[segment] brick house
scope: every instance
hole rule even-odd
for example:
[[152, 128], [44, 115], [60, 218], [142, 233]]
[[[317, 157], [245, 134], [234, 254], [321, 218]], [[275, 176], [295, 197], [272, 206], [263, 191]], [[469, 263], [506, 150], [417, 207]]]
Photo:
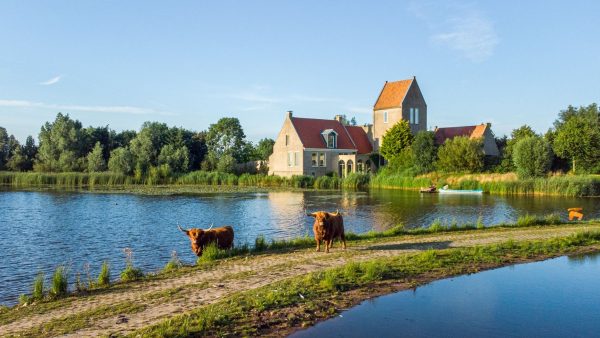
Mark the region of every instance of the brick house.
[[340, 176], [345, 176], [349, 173], [356, 172], [370, 172], [373, 167], [369, 157], [373, 150], [371, 142], [368, 135], [370, 126], [351, 126], [344, 124], [342, 116], [337, 116], [332, 120], [303, 118], [293, 117], [293, 113], [288, 111], [283, 126], [275, 141], [272, 154], [269, 159], [269, 174], [281, 176], [305, 175], [322, 176], [331, 173], [336, 173]]
[[[427, 129], [427, 105], [415, 77], [409, 79], [385, 83], [373, 107], [373, 124], [361, 126], [351, 126], [346, 124], [341, 115], [337, 115], [334, 119], [315, 119], [294, 117], [291, 111], [287, 112], [284, 123], [275, 141], [272, 154], [269, 159], [269, 174], [289, 177], [295, 175], [309, 175], [317, 177], [331, 173], [336, 173], [341, 177], [354, 172], [370, 172], [376, 168], [369, 157], [373, 153], [377, 153], [384, 135], [393, 125], [402, 120], [408, 121], [413, 134]], [[487, 155], [498, 156], [498, 151], [490, 125], [485, 125], [450, 128], [436, 128], [435, 135], [440, 145], [447, 139], [460, 135], [484, 138], [484, 150]]]

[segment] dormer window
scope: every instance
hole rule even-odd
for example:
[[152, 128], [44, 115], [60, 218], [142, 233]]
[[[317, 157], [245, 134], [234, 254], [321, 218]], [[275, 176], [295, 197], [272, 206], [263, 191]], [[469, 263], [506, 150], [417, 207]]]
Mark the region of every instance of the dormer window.
[[336, 132], [332, 129], [327, 129], [322, 132], [322, 136], [323, 136], [328, 148], [333, 148], [331, 149], [337, 148], [337, 132]]

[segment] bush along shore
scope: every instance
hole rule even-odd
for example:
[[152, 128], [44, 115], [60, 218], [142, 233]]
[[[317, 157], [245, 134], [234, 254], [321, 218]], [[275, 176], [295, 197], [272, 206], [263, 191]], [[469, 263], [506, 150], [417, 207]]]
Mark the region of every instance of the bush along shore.
[[440, 187], [447, 184], [454, 189], [481, 189], [487, 193], [503, 195], [548, 195], [582, 197], [593, 197], [600, 196], [600, 175], [566, 175], [543, 178], [518, 179], [516, 175], [507, 174], [449, 175], [430, 174], [416, 177], [383, 173], [374, 175], [354, 173], [342, 178], [335, 176], [323, 176], [316, 178], [309, 176], [298, 176], [286, 177], [258, 174], [246, 174], [238, 175], [219, 172], [196, 171], [178, 176], [151, 176], [140, 178], [111, 172], [88, 173], [70, 172], [72, 173], [0, 172], [0, 185], [17, 189], [48, 187], [59, 188], [108, 190], [112, 189], [133, 188], [132, 192], [160, 186], [167, 186], [176, 191], [182, 187], [250, 188], [319, 189], [328, 190], [349, 189], [353, 190], [382, 189], [416, 190], [434, 184]]
[[[0, 307], [0, 329], [9, 335], [32, 337], [61, 335], [70, 333], [92, 335], [98, 332], [109, 333], [105, 327], [106, 319], [118, 316], [133, 316], [152, 312], [152, 308], [167, 305], [180, 300], [187, 304], [191, 292], [196, 293], [211, 289], [224, 291], [222, 295], [209, 302], [204, 302], [168, 316], [162, 315], [140, 326], [116, 325], [117, 335], [171, 337], [231, 335], [242, 336], [281, 335], [330, 317], [366, 298], [413, 287], [438, 279], [523, 262], [540, 260], [567, 254], [600, 251], [600, 223], [596, 221], [563, 224], [553, 215], [542, 217], [526, 216], [514, 223], [485, 227], [481, 223], [458, 225], [436, 221], [427, 228], [409, 230], [399, 226], [384, 232], [371, 232], [359, 235], [349, 234], [349, 252], [338, 248], [330, 254], [312, 252], [314, 244], [311, 238], [268, 242], [262, 237], [257, 238], [253, 248], [243, 247], [225, 251], [210, 246], [194, 267], [182, 265], [175, 252], [163, 270], [152, 274], [135, 273], [130, 251], [126, 253], [127, 266], [118, 282], [112, 281], [105, 268], [97, 277], [87, 277], [87, 282], [79, 280], [78, 289], [68, 294], [66, 286], [67, 270], [62, 266], [57, 268], [48, 287], [41, 273], [34, 281], [31, 295], [21, 297], [27, 306]], [[255, 276], [249, 271], [239, 271], [218, 280], [219, 286], [198, 279], [207, 270], [214, 274], [232, 264], [248, 264], [253, 261], [264, 269]], [[316, 259], [323, 264], [330, 258], [333, 262], [304, 273], [275, 277], [297, 265], [296, 259]], [[230, 288], [234, 285], [247, 285], [252, 277], [264, 280], [267, 275], [269, 282], [252, 287]], [[428, 246], [443, 239], [454, 242], [457, 246]], [[378, 250], [392, 250], [389, 255], [377, 255]], [[192, 280], [187, 287], [178, 283], [187, 278]], [[131, 299], [134, 294], [149, 288], [148, 292]], [[112, 303], [106, 303], [111, 294], [116, 295]], [[283, 265], [267, 266], [270, 260]], [[529, 238], [522, 241], [512, 240], [520, 236]], [[169, 288], [156, 288], [161, 282]], [[95, 322], [105, 323], [94, 329]]]

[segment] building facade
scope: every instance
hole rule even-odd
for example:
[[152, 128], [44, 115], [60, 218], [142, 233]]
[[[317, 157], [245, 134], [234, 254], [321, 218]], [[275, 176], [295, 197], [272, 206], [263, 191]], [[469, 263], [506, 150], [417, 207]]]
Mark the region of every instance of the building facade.
[[290, 110], [286, 115], [283, 125], [275, 141], [272, 154], [269, 159], [269, 174], [287, 177], [298, 175], [310, 175], [316, 177], [335, 173], [342, 177], [354, 172], [369, 172], [373, 169], [373, 165], [369, 157], [373, 150], [368, 134], [371, 126], [350, 126], [345, 124], [341, 116], [331, 120], [302, 118], [294, 117]]
[[[333, 119], [314, 119], [294, 117], [291, 111], [287, 112], [283, 125], [275, 141], [272, 154], [269, 159], [269, 174], [288, 177], [296, 175], [309, 175], [317, 177], [334, 173], [342, 177], [354, 172], [370, 172], [376, 168], [369, 155], [378, 152], [384, 135], [393, 125], [402, 120], [406, 120], [414, 134], [427, 130], [427, 105], [415, 77], [404, 80], [385, 83], [373, 107], [373, 124], [361, 126], [352, 126], [347, 124], [342, 116], [338, 115]], [[474, 138], [482, 137], [484, 141], [484, 153], [490, 156], [498, 156], [499, 152], [489, 123], [475, 126], [440, 128], [435, 129], [436, 142], [441, 145], [448, 139], [460, 135], [464, 135]]]

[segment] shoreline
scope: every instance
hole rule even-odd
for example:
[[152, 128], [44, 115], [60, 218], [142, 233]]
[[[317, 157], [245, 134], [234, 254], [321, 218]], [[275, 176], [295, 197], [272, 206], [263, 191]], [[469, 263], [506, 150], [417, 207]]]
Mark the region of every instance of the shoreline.
[[349, 241], [349, 249], [343, 252], [337, 244], [330, 254], [316, 253], [313, 246], [287, 247], [220, 259], [143, 279], [137, 282], [119, 283], [81, 295], [70, 295], [61, 299], [0, 310], [0, 330], [8, 335], [39, 336], [71, 335], [76, 336], [95, 336], [105, 334], [155, 336], [179, 336], [203, 334], [213, 336], [227, 333], [238, 336], [279, 335], [292, 332], [338, 314], [342, 310], [369, 298], [414, 287], [431, 281], [520, 263], [600, 250], [600, 222], [586, 222], [555, 225], [520, 227], [506, 227], [452, 231], [393, 234], [381, 237], [365, 237]]

